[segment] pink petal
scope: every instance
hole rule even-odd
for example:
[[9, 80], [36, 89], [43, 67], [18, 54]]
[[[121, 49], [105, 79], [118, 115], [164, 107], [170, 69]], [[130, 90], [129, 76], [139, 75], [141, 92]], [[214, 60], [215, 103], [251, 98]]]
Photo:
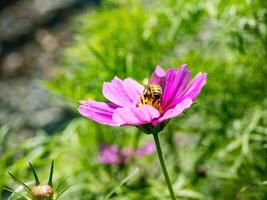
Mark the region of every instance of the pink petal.
[[143, 105], [142, 107], [138, 108], [134, 106], [122, 108], [117, 108], [113, 115], [113, 120], [115, 123], [116, 124], [120, 126], [125, 125], [140, 125], [150, 123], [153, 121], [151, 120], [158, 118], [160, 115], [159, 111], [156, 109], [152, 107], [147, 105]]
[[156, 151], [156, 147], [154, 142], [150, 142], [141, 147], [136, 150], [135, 155], [136, 157], [140, 157], [142, 156], [151, 154]]
[[137, 96], [139, 90], [135, 88], [138, 87], [136, 83], [133, 83], [133, 80], [125, 79], [127, 80], [123, 81], [117, 77], [116, 77], [110, 82], [105, 82], [103, 85], [103, 94], [107, 99], [116, 104], [122, 106], [128, 106], [134, 104], [136, 104], [139, 100], [139, 96]]
[[190, 98], [187, 98], [185, 99], [174, 107], [174, 108], [169, 109], [159, 118], [153, 121], [152, 124], [155, 126], [159, 123], [168, 119], [173, 118], [181, 114], [183, 111], [191, 106], [193, 102], [192, 101]]
[[134, 150], [133, 149], [129, 147], [124, 147], [126, 148], [122, 148], [120, 151], [120, 161], [122, 164], [126, 164], [130, 161], [134, 154]]
[[119, 155], [119, 148], [115, 145], [113, 145], [101, 144], [100, 149], [100, 154], [97, 158], [97, 160], [99, 163], [108, 164], [119, 164], [120, 160]]
[[164, 85], [166, 73], [164, 70], [164, 69], [161, 68], [161, 66], [157, 65], [153, 73], [152, 72], [152, 76], [150, 78], [148, 83], [151, 84], [156, 84], [161, 85], [162, 88]]
[[105, 124], [108, 125], [116, 126], [112, 119], [112, 116], [116, 108], [118, 108], [118, 106], [114, 104], [110, 103], [98, 102], [93, 100], [89, 100], [87, 101], [80, 101], [81, 105], [79, 106], [78, 110], [80, 114], [99, 123]]
[[163, 110], [167, 110], [166, 109], [172, 102], [183, 90], [189, 81], [191, 74], [188, 69], [187, 66], [188, 65], [183, 65], [178, 69], [177, 73], [174, 68], [172, 68], [167, 71], [165, 87], [163, 92], [162, 101], [162, 106]]
[[140, 97], [144, 89], [144, 86], [136, 81], [130, 78], [126, 78], [128, 79], [124, 79], [123, 81], [128, 92], [131, 96], [134, 102], [134, 103], [138, 103], [140, 101]]
[[201, 72], [197, 74], [197, 75], [187, 87], [185, 91], [178, 97], [178, 101], [179, 99], [190, 98], [193, 100], [191, 101], [195, 101], [195, 100], [200, 93], [203, 86], [205, 85], [207, 77], [207, 73], [203, 73]]

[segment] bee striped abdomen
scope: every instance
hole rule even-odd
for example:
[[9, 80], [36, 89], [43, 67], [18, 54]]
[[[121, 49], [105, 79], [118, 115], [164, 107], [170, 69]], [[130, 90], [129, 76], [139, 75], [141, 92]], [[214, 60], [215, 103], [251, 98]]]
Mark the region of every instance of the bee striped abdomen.
[[160, 86], [155, 84], [153, 85], [147, 85], [144, 90], [142, 95], [140, 97], [140, 101], [138, 105], [138, 107], [141, 107], [143, 105], [148, 105], [152, 106], [157, 109], [161, 112], [161, 108], [160, 99], [162, 94], [162, 90]]
[[160, 98], [162, 94], [162, 90], [160, 86], [158, 85], [150, 85], [150, 88], [153, 100], [154, 99], [160, 99]]

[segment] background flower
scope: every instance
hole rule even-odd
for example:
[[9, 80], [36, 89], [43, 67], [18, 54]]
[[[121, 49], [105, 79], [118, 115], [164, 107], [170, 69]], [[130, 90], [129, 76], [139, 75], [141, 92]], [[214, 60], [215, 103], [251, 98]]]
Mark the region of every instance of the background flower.
[[128, 164], [131, 159], [136, 158], [140, 158], [140, 157], [154, 153], [156, 149], [154, 142], [149, 142], [136, 149], [129, 147], [119, 148], [115, 145], [111, 145], [103, 144], [100, 145], [100, 153], [97, 159], [98, 162], [103, 164], [118, 165], [124, 164], [122, 165]]

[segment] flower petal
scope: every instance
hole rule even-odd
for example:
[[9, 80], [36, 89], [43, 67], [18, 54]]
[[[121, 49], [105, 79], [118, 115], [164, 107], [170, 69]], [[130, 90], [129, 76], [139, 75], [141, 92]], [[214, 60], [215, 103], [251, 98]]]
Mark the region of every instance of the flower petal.
[[160, 87], [163, 87], [165, 83], [165, 79], [166, 73], [164, 70], [165, 69], [162, 69], [160, 65], [157, 65], [153, 73], [152, 72], [152, 76], [150, 78], [148, 83], [151, 84], [157, 84], [162, 86]]
[[153, 121], [151, 120], [158, 118], [160, 115], [159, 111], [156, 109], [152, 107], [147, 105], [143, 105], [143, 106], [139, 108], [134, 106], [122, 108], [117, 108], [113, 115], [113, 120], [116, 124], [120, 126], [125, 125], [140, 125], [150, 123]]
[[166, 109], [172, 102], [183, 90], [189, 81], [191, 74], [188, 69], [187, 67], [188, 66], [184, 64], [179, 68], [177, 72], [176, 72], [174, 68], [172, 68], [167, 71], [165, 88], [164, 88], [163, 92], [162, 101], [161, 105], [162, 105], [163, 110], [167, 110]]
[[197, 75], [187, 87], [183, 93], [178, 97], [178, 99], [191, 98], [193, 102], [194, 101], [200, 93], [203, 86], [205, 85], [207, 77], [207, 73], [203, 73], [201, 72], [197, 74]]
[[138, 85], [132, 81], [134, 80], [127, 79], [123, 81], [117, 77], [116, 77], [110, 82], [105, 82], [103, 85], [103, 91], [102, 91], [105, 98], [118, 105], [123, 106], [128, 106], [134, 104], [136, 104], [139, 100], [139, 95], [137, 99], [137, 95], [140, 89], [140, 86], [136, 86]]
[[129, 147], [125, 147], [125, 148], [120, 149], [120, 162], [123, 164], [128, 164], [131, 159], [134, 155], [134, 151], [133, 149]]
[[192, 101], [190, 98], [188, 98], [184, 99], [181, 103], [177, 104], [174, 108], [169, 109], [159, 118], [155, 120], [153, 120], [152, 124], [155, 126], [159, 123], [168, 119], [173, 118], [181, 114], [183, 111], [191, 106], [193, 102]]
[[111, 165], [119, 164], [119, 148], [115, 145], [113, 145], [101, 144], [100, 149], [100, 154], [97, 158], [97, 160], [99, 163], [106, 164], [113, 164]]
[[81, 105], [79, 106], [78, 110], [80, 114], [99, 123], [105, 124], [107, 125], [116, 126], [112, 119], [112, 116], [114, 112], [118, 106], [114, 104], [110, 103], [99, 102], [91, 100], [87, 100], [89, 101], [80, 101]]
[[135, 153], [135, 156], [138, 158], [142, 156], [151, 154], [156, 151], [156, 147], [154, 142], [150, 142], [138, 148]]
[[134, 103], [138, 103], [140, 100], [140, 96], [142, 93], [144, 89], [144, 86], [136, 81], [130, 78], [126, 78], [128, 79], [124, 79], [123, 81], [125, 85], [125, 86], [127, 89], [128, 94], [132, 96], [131, 97], [134, 102]]

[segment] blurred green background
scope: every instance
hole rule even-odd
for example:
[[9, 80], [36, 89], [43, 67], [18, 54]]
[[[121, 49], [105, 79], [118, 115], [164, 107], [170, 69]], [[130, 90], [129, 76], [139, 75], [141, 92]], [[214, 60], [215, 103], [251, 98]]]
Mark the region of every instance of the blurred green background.
[[[101, 143], [115, 144], [121, 147], [130, 147], [139, 146], [152, 139], [152, 136], [141, 133], [134, 127], [110, 127], [98, 124], [82, 117], [77, 112], [78, 100], [90, 98], [104, 101], [101, 90], [103, 82], [111, 80], [115, 76], [122, 78], [131, 77], [141, 82], [148, 77], [158, 63], [166, 69], [171, 66], [177, 67], [185, 62], [194, 75], [200, 71], [208, 73], [208, 81], [197, 101], [184, 115], [172, 120], [160, 135], [164, 154], [175, 192], [180, 199], [231, 200], [267, 200], [267, 63], [267, 1], [239, 0], [218, 0], [210, 1], [182, 0], [178, 1], [170, 0], [143, 1], [133, 0], [104, 0], [77, 12], [69, 18], [68, 24], [71, 34], [67, 42], [62, 45], [55, 61], [57, 67], [47, 69], [49, 74], [54, 69], [52, 76], [39, 76], [36, 80], [49, 97], [49, 105], [44, 103], [43, 110], [48, 106], [61, 111], [41, 115], [40, 122], [51, 119], [51, 123], [47, 125], [40, 123], [34, 126], [26, 126], [23, 117], [8, 118], [4, 115], [0, 129], [0, 188], [6, 187], [15, 189], [19, 186], [8, 176], [7, 171], [11, 171], [26, 182], [33, 181], [27, 162], [31, 161], [36, 167], [43, 181], [47, 179], [51, 159], [55, 159], [55, 181], [64, 178], [67, 185], [72, 185], [61, 198], [82, 200], [106, 198], [120, 200], [137, 200], [168, 199], [168, 192], [161, 172], [156, 153], [133, 161], [125, 166], [107, 166], [97, 162], [96, 158], [99, 153], [99, 147]], [[35, 110], [27, 109], [32, 102], [40, 106], [44, 100], [36, 101], [39, 92], [29, 96], [29, 101], [21, 101], [27, 115], [34, 116]], [[2, 75], [1, 83], [11, 79], [15, 77]], [[2, 191], [2, 198], [7, 199], [10, 193]], [[3, 99], [1, 107], [7, 109]], [[16, 112], [16, 105], [10, 113]], [[1, 94], [1, 100], [6, 97]]]

